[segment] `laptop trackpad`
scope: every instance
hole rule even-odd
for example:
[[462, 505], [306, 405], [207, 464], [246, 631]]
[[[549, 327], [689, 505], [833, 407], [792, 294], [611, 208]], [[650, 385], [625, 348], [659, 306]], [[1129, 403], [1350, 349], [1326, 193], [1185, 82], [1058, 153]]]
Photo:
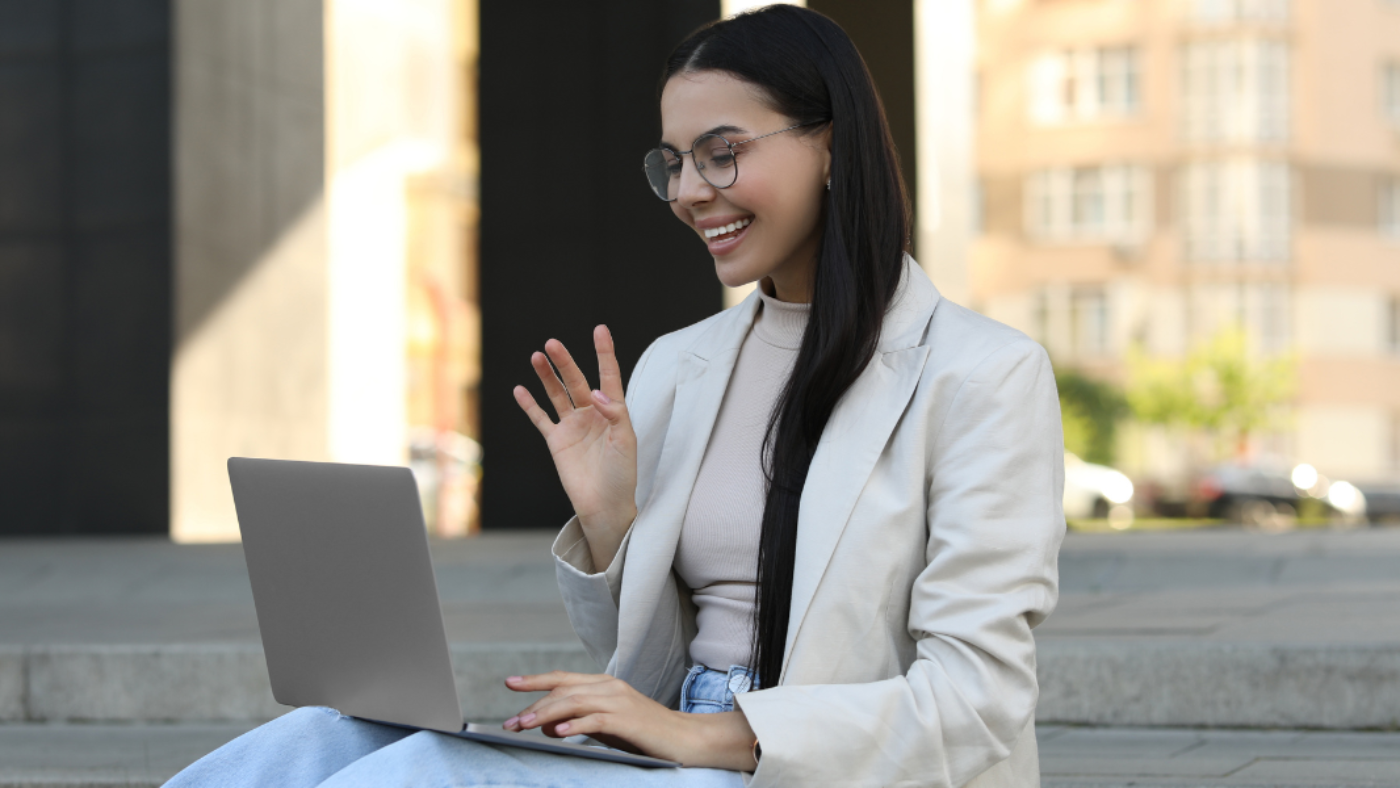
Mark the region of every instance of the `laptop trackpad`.
[[464, 730], [453, 735], [466, 739], [574, 756], [648, 767], [676, 767], [681, 764], [667, 760], [629, 753], [620, 750], [579, 744], [550, 738], [537, 734], [507, 731], [491, 725], [468, 724]]

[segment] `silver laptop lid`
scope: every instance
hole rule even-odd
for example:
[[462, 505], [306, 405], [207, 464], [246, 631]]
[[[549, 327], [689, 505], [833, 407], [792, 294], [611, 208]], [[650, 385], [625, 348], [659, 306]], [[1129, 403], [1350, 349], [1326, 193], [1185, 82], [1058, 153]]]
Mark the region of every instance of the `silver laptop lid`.
[[408, 468], [241, 458], [229, 458], [228, 468], [273, 694], [278, 703], [293, 706], [329, 706], [347, 715], [449, 732], [461, 731], [463, 724], [417, 488]]

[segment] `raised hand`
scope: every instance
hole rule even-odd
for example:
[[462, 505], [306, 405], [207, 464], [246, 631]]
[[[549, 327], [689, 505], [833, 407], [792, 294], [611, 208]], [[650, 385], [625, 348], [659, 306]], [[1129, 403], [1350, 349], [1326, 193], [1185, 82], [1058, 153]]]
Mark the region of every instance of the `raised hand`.
[[[555, 423], [523, 385], [514, 388], [515, 400], [544, 437], [564, 487], [587, 538], [596, 571], [603, 571], [611, 562], [622, 539], [636, 515], [636, 438], [627, 411], [619, 366], [616, 359], [612, 337], [606, 326], [598, 325], [593, 332], [599, 368], [600, 386], [591, 391], [583, 374], [562, 343], [552, 338], [545, 343], [545, 353], [532, 353], [531, 362], [559, 419]], [[559, 371], [558, 377], [550, 366], [550, 360]]]

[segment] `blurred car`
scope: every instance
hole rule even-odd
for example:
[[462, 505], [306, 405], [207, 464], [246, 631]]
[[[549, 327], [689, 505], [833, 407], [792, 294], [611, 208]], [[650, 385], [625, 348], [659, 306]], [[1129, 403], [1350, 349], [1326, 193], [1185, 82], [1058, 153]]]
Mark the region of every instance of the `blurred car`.
[[1280, 519], [1296, 518], [1302, 495], [1285, 468], [1270, 466], [1226, 464], [1211, 468], [1197, 478], [1194, 493], [1197, 508], [1204, 506], [1204, 516], [1247, 525], [1263, 526], [1279, 524]]
[[1318, 498], [1335, 519], [1344, 522], [1361, 522], [1366, 517], [1366, 496], [1354, 485], [1346, 481], [1330, 480], [1306, 462], [1290, 466], [1274, 463], [1260, 464], [1227, 464], [1214, 467], [1197, 478], [1194, 488], [1194, 508], [1203, 512], [1207, 516], [1245, 525], [1277, 528], [1290, 526], [1296, 518], [1304, 499]]
[[1365, 498], [1365, 515], [1372, 524], [1400, 524], [1400, 483], [1375, 482], [1365, 483], [1359, 482], [1355, 485]]
[[1066, 519], [1108, 518], [1115, 526], [1123, 522], [1122, 528], [1133, 521], [1131, 503], [1134, 493], [1133, 483], [1126, 475], [1110, 467], [1087, 462], [1070, 452], [1065, 452], [1065, 481], [1063, 497], [1063, 506]]

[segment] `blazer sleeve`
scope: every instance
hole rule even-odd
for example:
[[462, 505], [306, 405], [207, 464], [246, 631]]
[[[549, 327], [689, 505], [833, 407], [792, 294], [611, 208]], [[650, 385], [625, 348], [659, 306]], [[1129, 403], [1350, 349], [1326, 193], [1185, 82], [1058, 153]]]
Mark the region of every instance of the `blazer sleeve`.
[[[566, 522], [551, 548], [555, 561], [556, 577], [571, 624], [588, 652], [602, 668], [608, 665], [617, 646], [618, 611], [626, 553], [632, 532], [630, 525], [609, 567], [599, 571], [594, 565], [587, 541], [576, 514]], [[653, 342], [643, 353], [629, 380], [624, 397], [630, 411], [635, 404], [635, 394], [643, 388], [644, 371], [657, 343]], [[639, 510], [643, 501], [637, 501]]]
[[918, 643], [915, 658], [905, 675], [867, 684], [780, 686], [735, 696], [762, 745], [763, 756], [750, 786], [838, 784], [961, 786], [1004, 759], [1033, 717], [1038, 692], [1032, 629], [1051, 612], [1058, 597], [1057, 553], [1066, 528], [1062, 511], [1063, 443], [1057, 392], [1049, 359], [1041, 346], [1022, 337], [988, 354], [964, 379], [930, 441], [926, 565], [912, 584], [908, 629]]

